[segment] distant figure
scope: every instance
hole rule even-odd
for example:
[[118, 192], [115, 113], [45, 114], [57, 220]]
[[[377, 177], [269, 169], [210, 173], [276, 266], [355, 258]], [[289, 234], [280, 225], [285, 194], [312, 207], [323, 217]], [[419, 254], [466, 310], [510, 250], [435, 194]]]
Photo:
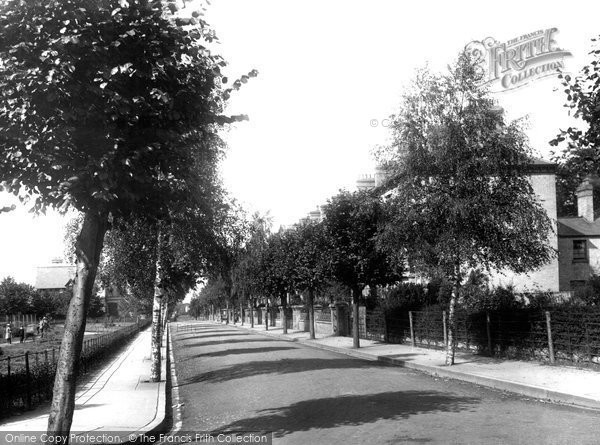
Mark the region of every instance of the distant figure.
[[23, 343], [25, 339], [25, 327], [22, 323], [19, 330], [20, 342], [21, 343]]
[[43, 338], [44, 334], [44, 332], [48, 330], [49, 325], [47, 317], [43, 317], [43, 318], [39, 323], [39, 330], [40, 338]]
[[6, 343], [11, 344], [12, 342], [12, 329], [10, 323], [6, 325], [5, 337]]

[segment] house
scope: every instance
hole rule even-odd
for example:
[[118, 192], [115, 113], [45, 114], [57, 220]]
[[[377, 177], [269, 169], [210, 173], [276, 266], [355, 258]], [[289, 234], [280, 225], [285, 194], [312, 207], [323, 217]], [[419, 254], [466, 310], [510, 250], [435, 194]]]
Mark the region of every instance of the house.
[[128, 312], [125, 307], [125, 302], [123, 297], [123, 293], [119, 285], [113, 284], [108, 284], [102, 290], [104, 306], [104, 312], [107, 316], [114, 317], [121, 317], [126, 316], [127, 312]]
[[[526, 169], [526, 173], [529, 178], [534, 193], [538, 201], [545, 210], [552, 224], [552, 229], [548, 236], [548, 244], [555, 250], [559, 249], [557, 234], [556, 174], [556, 165], [543, 160], [533, 158]], [[557, 292], [562, 289], [559, 285], [559, 261], [555, 256], [550, 262], [538, 269], [527, 274], [517, 274], [509, 270], [503, 270], [490, 273], [490, 282], [494, 285], [513, 286], [516, 292], [544, 291]], [[385, 172], [378, 169], [373, 177], [362, 177], [357, 183], [358, 189], [366, 189], [382, 185], [385, 180]], [[410, 269], [407, 279], [412, 282], [423, 282], [422, 278], [415, 274]]]
[[[42, 293], [50, 296], [57, 297], [64, 294], [70, 298], [71, 287], [74, 281], [76, 273], [76, 266], [71, 264], [66, 264], [60, 259], [53, 259], [50, 265], [37, 267], [36, 279], [34, 287]], [[105, 314], [115, 317], [122, 316], [120, 309], [123, 303], [122, 295], [117, 286], [111, 286], [102, 290], [100, 294], [103, 302]]]
[[60, 259], [53, 259], [50, 265], [37, 267], [36, 275], [35, 288], [42, 293], [43, 293], [53, 296], [57, 296], [67, 291], [72, 284], [75, 277], [76, 271], [75, 265], [62, 263], [64, 262]]
[[[555, 250], [560, 250], [557, 234], [557, 213], [556, 190], [556, 165], [540, 159], [533, 159], [527, 167], [526, 172], [530, 180], [534, 192], [539, 202], [545, 210], [552, 224], [552, 232], [548, 234], [549, 245]], [[491, 274], [491, 282], [495, 285], [512, 285], [517, 292], [543, 291], [557, 292], [563, 290], [559, 283], [559, 259], [555, 256], [550, 262], [538, 269], [528, 274], [516, 274], [510, 271], [503, 271]]]
[[600, 178], [596, 176], [587, 176], [576, 190], [578, 216], [574, 217], [564, 217], [558, 218], [558, 238], [559, 260], [560, 269], [559, 274], [560, 289], [565, 291], [572, 290], [581, 285], [594, 275], [600, 275], [600, 201], [597, 196], [600, 189]]

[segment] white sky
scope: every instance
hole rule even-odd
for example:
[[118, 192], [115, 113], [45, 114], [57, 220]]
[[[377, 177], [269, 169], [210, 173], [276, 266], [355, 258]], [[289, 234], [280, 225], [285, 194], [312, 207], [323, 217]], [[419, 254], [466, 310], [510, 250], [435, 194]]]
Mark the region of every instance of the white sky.
[[[238, 124], [227, 133], [228, 155], [222, 167], [224, 181], [230, 192], [251, 210], [270, 211], [276, 225], [293, 223], [342, 188], [353, 188], [359, 175], [372, 173], [374, 165], [370, 149], [386, 142], [387, 132], [381, 125], [374, 129], [369, 122], [374, 118], [380, 122], [395, 110], [403, 87], [413, 76], [415, 69], [427, 63], [436, 70], [443, 70], [468, 42], [491, 36], [502, 42], [540, 29], [559, 28], [556, 40], [559, 46], [573, 53], [573, 57], [566, 60], [566, 69], [576, 73], [589, 58], [592, 38], [600, 34], [600, 3], [579, 1], [504, 1], [495, 3], [426, 1], [421, 2], [332, 0], [213, 0], [206, 17], [220, 38], [219, 52], [230, 64], [228, 71], [232, 80], [254, 68], [261, 73], [240, 90], [232, 99], [230, 112], [248, 114], [251, 121]], [[34, 267], [62, 254], [63, 220], [55, 215], [33, 218], [20, 208], [10, 214], [0, 213], [0, 279], [9, 274], [22, 281], [35, 282]], [[569, 123], [559, 82], [554, 76], [511, 92], [496, 94], [511, 118], [528, 115], [530, 121], [529, 138], [542, 157], [548, 158], [550, 149], [547, 142]], [[0, 208], [9, 201], [0, 195]]]

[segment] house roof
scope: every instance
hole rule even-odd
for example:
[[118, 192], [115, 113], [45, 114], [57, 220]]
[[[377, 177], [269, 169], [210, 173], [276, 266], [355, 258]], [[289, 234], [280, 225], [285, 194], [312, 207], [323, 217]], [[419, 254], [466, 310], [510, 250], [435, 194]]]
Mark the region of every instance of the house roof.
[[42, 266], [37, 268], [37, 272], [35, 286], [36, 289], [63, 289], [67, 286], [68, 282], [74, 278], [76, 269], [75, 265], [57, 264], [58, 265]]
[[[527, 163], [523, 167], [524, 173], [528, 175], [545, 174], [552, 174], [556, 173], [557, 164], [535, 157], [531, 157]], [[398, 177], [394, 177], [387, 173], [383, 167], [379, 167], [379, 174], [383, 176], [383, 182], [374, 188], [374, 193], [379, 194], [385, 193], [396, 186], [399, 181]]]
[[563, 217], [558, 219], [557, 231], [559, 237], [585, 237], [600, 236], [600, 219], [596, 219], [595, 221], [591, 222], [582, 217]]

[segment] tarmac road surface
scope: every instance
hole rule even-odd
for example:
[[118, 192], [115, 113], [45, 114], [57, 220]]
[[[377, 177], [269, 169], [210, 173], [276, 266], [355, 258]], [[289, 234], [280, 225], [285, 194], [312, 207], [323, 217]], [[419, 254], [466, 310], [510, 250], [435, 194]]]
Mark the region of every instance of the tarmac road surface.
[[550, 404], [453, 380], [435, 378], [411, 370], [353, 358], [252, 333], [229, 326], [206, 323], [196, 325], [196, 332], [178, 332], [175, 325], [172, 330], [177, 382], [182, 413], [182, 431], [208, 432], [227, 431], [272, 431], [274, 444], [386, 444], [409, 443], [454, 444], [600, 444], [600, 412]]

